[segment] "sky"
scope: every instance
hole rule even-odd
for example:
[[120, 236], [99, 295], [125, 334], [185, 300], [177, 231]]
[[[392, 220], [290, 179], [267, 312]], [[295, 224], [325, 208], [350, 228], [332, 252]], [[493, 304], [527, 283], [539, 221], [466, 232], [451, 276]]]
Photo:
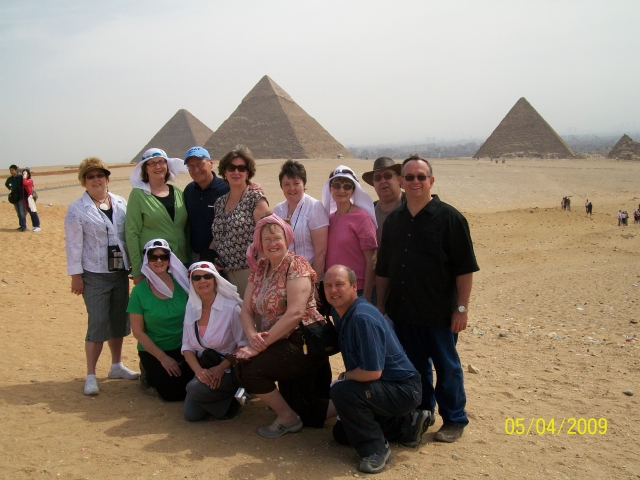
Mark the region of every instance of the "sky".
[[234, 0], [147, 1], [109, 0], [103, 2], [75, 1], [1, 0], [0, 5], [0, 166], [78, 164], [83, 157], [97, 155], [108, 163], [128, 162], [181, 107], [186, 109], [215, 131], [263, 76], [267, 74], [344, 146], [357, 146], [475, 138], [485, 140], [519, 98], [524, 96], [560, 135], [617, 134], [640, 130], [640, 3], [636, 0], [597, 1], [593, 0], [394, 0], [252, 1]]

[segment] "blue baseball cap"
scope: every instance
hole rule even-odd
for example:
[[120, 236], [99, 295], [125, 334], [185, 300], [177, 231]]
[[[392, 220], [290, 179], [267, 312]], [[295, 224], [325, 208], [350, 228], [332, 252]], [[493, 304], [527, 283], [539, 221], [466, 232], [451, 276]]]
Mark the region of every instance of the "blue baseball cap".
[[203, 159], [209, 159], [210, 157], [209, 152], [205, 149], [203, 147], [197, 146], [193, 146], [185, 153], [184, 160], [185, 165], [190, 157], [197, 157]]

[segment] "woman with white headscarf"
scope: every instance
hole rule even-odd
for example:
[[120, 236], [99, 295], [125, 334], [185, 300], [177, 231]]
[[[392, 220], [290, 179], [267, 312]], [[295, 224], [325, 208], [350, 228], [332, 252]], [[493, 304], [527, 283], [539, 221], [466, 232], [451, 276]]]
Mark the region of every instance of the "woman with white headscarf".
[[141, 254], [144, 245], [151, 239], [160, 238], [166, 239], [176, 256], [184, 263], [188, 262], [190, 257], [189, 246], [186, 235], [187, 212], [182, 191], [173, 185], [166, 183], [174, 180], [177, 174], [187, 172], [183, 159], [171, 158], [161, 149], [153, 148], [144, 152], [140, 161], [131, 172], [130, 179], [133, 189], [129, 196], [126, 220], [126, 236], [130, 251], [133, 278], [136, 285], [143, 279], [141, 268], [143, 261]]
[[132, 290], [127, 310], [130, 314], [131, 331], [138, 342], [137, 348], [141, 364], [146, 374], [146, 381], [148, 385], [155, 388], [159, 396], [167, 401], [182, 401], [186, 395], [185, 387], [195, 375], [182, 355], [181, 350], [183, 331], [183, 324], [187, 302], [187, 291], [189, 287], [187, 270], [171, 249], [167, 241], [163, 239], [153, 239], [145, 244], [143, 251], [143, 264], [140, 270], [147, 280], [135, 286]]
[[199, 421], [211, 416], [218, 419], [231, 419], [237, 414], [240, 404], [234, 400], [234, 394], [238, 386], [235, 375], [230, 369], [231, 363], [225, 359], [226, 355], [234, 353], [248, 343], [244, 334], [240, 320], [242, 301], [237, 292], [237, 288], [222, 277], [211, 262], [196, 262], [189, 268], [189, 298], [184, 319], [182, 354], [196, 375], [186, 387], [187, 395], [184, 406], [184, 415], [187, 421]]
[[375, 278], [374, 265], [377, 246], [376, 231], [377, 225], [372, 198], [361, 187], [354, 171], [345, 165], [339, 165], [330, 175], [322, 190], [322, 202], [329, 214], [329, 228], [325, 266], [325, 271], [335, 264], [348, 266], [356, 273], [358, 294], [370, 302]]

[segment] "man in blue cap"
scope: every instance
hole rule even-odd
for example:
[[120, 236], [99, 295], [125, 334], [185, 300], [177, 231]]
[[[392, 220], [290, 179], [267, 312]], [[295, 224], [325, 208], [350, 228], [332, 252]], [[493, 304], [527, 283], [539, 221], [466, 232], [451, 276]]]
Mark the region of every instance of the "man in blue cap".
[[213, 262], [217, 256], [215, 252], [209, 248], [212, 241], [212, 227], [214, 216], [214, 205], [216, 200], [229, 191], [229, 185], [213, 173], [213, 162], [207, 150], [198, 146], [194, 146], [187, 151], [184, 157], [184, 162], [193, 181], [187, 185], [184, 191], [184, 198], [190, 225], [190, 243], [192, 251], [192, 262], [201, 261], [208, 261]]

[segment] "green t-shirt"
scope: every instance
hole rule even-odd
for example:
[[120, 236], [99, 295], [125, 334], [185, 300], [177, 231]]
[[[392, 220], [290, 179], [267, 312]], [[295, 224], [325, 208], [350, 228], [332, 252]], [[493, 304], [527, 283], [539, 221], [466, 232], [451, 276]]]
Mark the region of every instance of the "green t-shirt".
[[[130, 297], [127, 312], [143, 315], [145, 332], [156, 345], [163, 351], [168, 351], [180, 348], [182, 343], [183, 324], [188, 295], [174, 278], [174, 290], [172, 298], [160, 299], [153, 293], [145, 279], [133, 288]], [[139, 342], [137, 348], [141, 351], [145, 351]]]

